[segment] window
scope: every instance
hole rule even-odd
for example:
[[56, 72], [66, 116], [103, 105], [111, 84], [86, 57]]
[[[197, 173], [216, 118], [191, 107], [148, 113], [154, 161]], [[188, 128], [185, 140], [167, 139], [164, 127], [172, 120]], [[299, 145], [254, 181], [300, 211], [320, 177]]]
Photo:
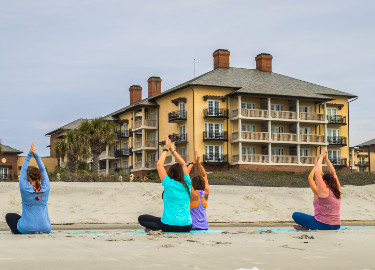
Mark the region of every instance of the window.
[[271, 110], [282, 111], [283, 111], [283, 105], [281, 104], [271, 104]]
[[340, 137], [340, 129], [329, 129], [331, 128], [327, 129], [327, 136], [330, 137], [336, 137], [334, 138]]
[[8, 168], [2, 167], [0, 167], [0, 179], [6, 179], [4, 180], [8, 179], [8, 175], [9, 171], [8, 173]]
[[155, 161], [156, 157], [156, 154], [155, 153], [151, 153], [150, 156], [150, 161]]
[[116, 169], [118, 168], [118, 163], [116, 162], [117, 163], [113, 163], [113, 167]]
[[186, 151], [185, 147], [180, 147], [179, 151], [180, 150], [179, 152], [181, 153], [179, 153], [182, 158], [184, 158], [185, 154], [186, 156]]
[[245, 155], [252, 155], [256, 154], [256, 148], [251, 146], [242, 146], [242, 154]]
[[256, 130], [256, 128], [254, 124], [242, 124], [241, 127], [242, 127], [242, 131], [255, 132]]
[[124, 142], [123, 145], [123, 149], [128, 149], [129, 147], [128, 142]]
[[338, 164], [342, 163], [340, 161], [340, 150], [328, 150], [328, 158], [332, 163], [333, 164]]
[[330, 117], [336, 117], [337, 115], [337, 108], [327, 108], [327, 116]]
[[118, 149], [118, 145], [116, 143], [113, 147], [114, 151], [117, 151]]
[[179, 130], [180, 137], [182, 135], [185, 135], [185, 125], [180, 125]]
[[271, 132], [274, 133], [284, 133], [284, 127], [282, 126], [271, 126]]
[[209, 161], [221, 161], [224, 159], [223, 154], [223, 146], [211, 145], [206, 145], [205, 148], [206, 159]]
[[155, 112], [153, 112], [149, 114], [149, 119], [151, 120], [155, 120]]
[[302, 135], [306, 135], [311, 134], [311, 127], [300, 127], [300, 134]]
[[307, 148], [301, 148], [300, 151], [300, 156], [306, 157], [310, 157], [312, 156], [312, 152], [311, 149]]
[[206, 138], [217, 139], [223, 138], [224, 134], [223, 133], [223, 124], [217, 123], [205, 123], [205, 126]]
[[282, 148], [275, 148], [277, 147], [271, 149], [272, 156], [273, 155], [280, 156], [284, 155], [284, 149]]
[[247, 102], [242, 102], [241, 104], [241, 108], [244, 109], [255, 109], [255, 103]]
[[155, 133], [150, 133], [150, 138], [149, 136], [150, 141], [155, 141]]
[[124, 160], [123, 163], [123, 168], [128, 169], [129, 167], [129, 161], [128, 160]]
[[142, 156], [138, 156], [137, 158], [137, 162], [142, 162]]
[[124, 133], [127, 134], [128, 132], [128, 125], [126, 122], [124, 125]]
[[179, 106], [179, 114], [180, 118], [184, 118], [185, 116], [185, 103], [180, 103]]
[[300, 112], [310, 113], [311, 111], [311, 106], [300, 106], [299, 108]]
[[220, 114], [220, 101], [214, 100], [209, 100], [208, 103], [208, 115], [211, 116], [215, 116]]

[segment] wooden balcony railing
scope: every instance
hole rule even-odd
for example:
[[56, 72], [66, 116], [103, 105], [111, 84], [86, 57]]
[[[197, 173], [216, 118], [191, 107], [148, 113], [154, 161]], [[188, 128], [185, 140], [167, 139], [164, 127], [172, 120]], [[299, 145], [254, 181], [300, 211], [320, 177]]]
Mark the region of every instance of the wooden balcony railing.
[[313, 113], [301, 112], [300, 113], [300, 119], [303, 120], [321, 121], [324, 121], [324, 114]]
[[219, 154], [214, 154], [212, 155], [203, 155], [203, 163], [210, 164], [219, 164], [228, 163], [228, 157], [227, 155]]
[[228, 132], [226, 131], [223, 131], [219, 132], [203, 132], [203, 141], [211, 140], [226, 141], [228, 140]]
[[187, 120], [187, 115], [186, 111], [182, 111], [178, 110], [177, 111], [173, 111], [168, 113], [168, 122], [177, 122]]
[[333, 124], [346, 125], [346, 116], [336, 115], [332, 116], [327, 116], [327, 119], [329, 124]]
[[293, 133], [272, 133], [272, 140], [277, 141], [282, 141], [289, 142], [296, 141], [297, 139], [297, 135]]
[[297, 156], [287, 155], [272, 155], [272, 162], [275, 163], [297, 163]]
[[210, 109], [204, 108], [206, 109], [203, 109], [204, 114], [204, 118], [228, 118], [228, 109]]
[[324, 135], [317, 135], [307, 134], [303, 134], [301, 135], [300, 136], [300, 141], [303, 142], [315, 142], [324, 143]]
[[338, 136], [328, 136], [327, 139], [329, 144], [332, 145], [347, 145], [347, 142], [346, 137]]
[[273, 118], [284, 119], [288, 120], [297, 119], [297, 113], [292, 111], [280, 111], [272, 110], [271, 113], [271, 117]]

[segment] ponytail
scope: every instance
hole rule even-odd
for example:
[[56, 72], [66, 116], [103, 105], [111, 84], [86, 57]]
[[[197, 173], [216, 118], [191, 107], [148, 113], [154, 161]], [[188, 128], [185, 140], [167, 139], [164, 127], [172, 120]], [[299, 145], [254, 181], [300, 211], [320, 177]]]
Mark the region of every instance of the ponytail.
[[32, 167], [31, 167], [28, 172], [28, 177], [29, 181], [34, 181], [35, 183], [35, 187], [38, 191], [41, 187], [41, 172], [38, 168]]
[[341, 193], [339, 189], [337, 181], [338, 181], [332, 174], [328, 173], [323, 175], [323, 179], [327, 186], [333, 193], [336, 198], [339, 199], [341, 198]]

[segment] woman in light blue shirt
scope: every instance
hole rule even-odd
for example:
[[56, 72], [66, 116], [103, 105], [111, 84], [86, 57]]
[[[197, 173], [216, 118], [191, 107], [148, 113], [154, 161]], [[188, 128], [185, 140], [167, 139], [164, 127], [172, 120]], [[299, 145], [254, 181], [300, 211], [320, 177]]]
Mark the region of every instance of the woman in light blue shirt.
[[[190, 204], [191, 182], [185, 162], [177, 152], [172, 148], [171, 141], [167, 136], [164, 149], [162, 154], [158, 161], [157, 166], [158, 173], [164, 189], [163, 199], [164, 203], [163, 215], [161, 218], [149, 215], [141, 215], [138, 219], [139, 223], [147, 229], [145, 230], [161, 230], [165, 232], [189, 232], [192, 227], [192, 220], [190, 214]], [[169, 150], [178, 162], [170, 167], [167, 173], [164, 167], [164, 162]]]
[[[15, 213], [8, 213], [6, 216], [6, 221], [11, 230], [15, 234], [30, 234], [49, 233], [51, 230], [51, 225], [48, 214], [48, 202], [50, 187], [49, 179], [45, 168], [41, 159], [35, 150], [33, 142], [31, 148], [22, 166], [19, 180], [19, 184], [22, 201], [22, 216]], [[29, 163], [32, 156], [36, 159], [39, 169], [33, 167], [29, 169], [28, 168]]]

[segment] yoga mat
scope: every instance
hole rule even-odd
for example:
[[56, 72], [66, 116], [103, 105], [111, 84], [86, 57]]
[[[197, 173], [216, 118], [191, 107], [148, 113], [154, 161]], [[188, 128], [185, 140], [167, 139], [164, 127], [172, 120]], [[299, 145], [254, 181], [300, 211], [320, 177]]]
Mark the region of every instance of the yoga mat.
[[[187, 232], [188, 233], [221, 233], [225, 231], [223, 230], [212, 230], [208, 229], [210, 230], [193, 230], [189, 232]], [[141, 230], [135, 230], [137, 231], [132, 231], [124, 234], [148, 234], [145, 231]], [[186, 233], [186, 232], [165, 232], [168, 233]]]
[[[263, 232], [271, 231], [274, 232], [285, 232], [298, 231], [294, 229], [274, 229], [272, 230], [258, 230], [256, 231]], [[369, 227], [364, 227], [362, 228], [341, 228], [338, 230], [364, 230], [375, 229], [375, 228]], [[308, 231], [307, 229], [306, 231]]]

